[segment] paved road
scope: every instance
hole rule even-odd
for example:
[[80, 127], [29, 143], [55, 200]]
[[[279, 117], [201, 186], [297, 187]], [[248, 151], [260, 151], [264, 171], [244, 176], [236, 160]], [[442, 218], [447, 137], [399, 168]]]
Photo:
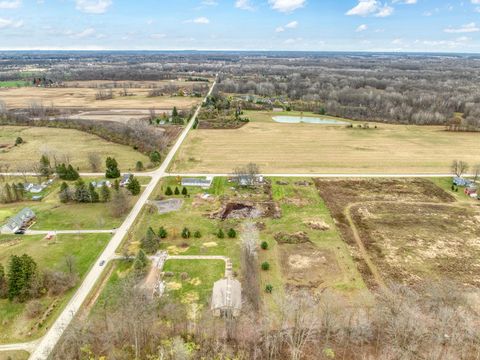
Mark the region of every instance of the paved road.
[[[26, 176], [36, 176], [40, 175], [38, 173], [30, 172], [23, 173], [19, 172], [0, 172], [0, 176], [17, 176], [21, 177]], [[78, 174], [83, 177], [105, 177], [105, 172], [96, 173], [90, 172], [82, 172]], [[123, 172], [122, 175], [127, 174], [132, 174], [139, 177], [144, 176], [152, 176], [156, 171], [155, 169], [154, 171], [146, 172]]]
[[[123, 223], [118, 229], [99, 258], [97, 260], [78, 289], [62, 312], [43, 338], [40, 341], [35, 351], [31, 354], [30, 359], [35, 360], [43, 360], [47, 358], [72, 320], [100, 277], [106, 265], [100, 266], [101, 261], [107, 262], [115, 258], [115, 251], [120, 245], [129, 230], [161, 178], [165, 176], [166, 170], [194, 124], [202, 105], [199, 105], [194, 115], [181, 134], [160, 167], [149, 175], [152, 179]], [[210, 95], [216, 83], [214, 81], [207, 96]]]
[[51, 231], [43, 230], [27, 230], [24, 235], [45, 235], [52, 234], [56, 235], [61, 234], [95, 234], [99, 233], [108, 234], [112, 234], [116, 232], [116, 229], [113, 229], [109, 230], [49, 230]]
[[[265, 177], [284, 177], [288, 178], [294, 177], [305, 178], [303, 177], [318, 178], [438, 178], [451, 177], [456, 175], [444, 173], [433, 173], [429, 174], [425, 173], [409, 174], [400, 174], [378, 173], [354, 173], [350, 174], [334, 173], [327, 173], [323, 174], [315, 173], [279, 173], [277, 174], [260, 174]], [[225, 177], [232, 176], [232, 174], [222, 173], [168, 173], [167, 176], [182, 177]], [[464, 177], [473, 177], [473, 175], [464, 175]]]
[[34, 340], [36, 341], [22, 343], [12, 344], [0, 345], [0, 351], [25, 351], [30, 352], [34, 351], [38, 344], [40, 340]]

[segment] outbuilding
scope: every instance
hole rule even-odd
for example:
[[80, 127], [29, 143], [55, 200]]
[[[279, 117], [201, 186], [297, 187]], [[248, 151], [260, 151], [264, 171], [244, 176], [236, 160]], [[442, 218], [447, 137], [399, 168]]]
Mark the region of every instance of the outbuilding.
[[198, 178], [183, 178], [181, 182], [182, 187], [183, 186], [200, 187], [206, 189], [210, 188], [213, 180], [213, 177], [208, 177], [204, 179]]
[[238, 317], [240, 314], [242, 302], [241, 293], [241, 284], [237, 279], [225, 278], [214, 283], [211, 304], [211, 309], [215, 316], [228, 318], [233, 317]]

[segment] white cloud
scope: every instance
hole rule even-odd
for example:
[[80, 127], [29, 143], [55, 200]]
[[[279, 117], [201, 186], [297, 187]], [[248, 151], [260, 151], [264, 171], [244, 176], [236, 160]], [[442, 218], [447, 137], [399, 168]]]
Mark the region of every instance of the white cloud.
[[363, 24], [359, 26], [358, 26], [356, 30], [356, 32], [362, 32], [367, 30], [368, 29], [368, 25], [364, 24]]
[[386, 4], [382, 5], [379, 0], [359, 0], [358, 4], [347, 12], [346, 15], [353, 16], [361, 16], [365, 17], [366, 16], [373, 15], [377, 17], [385, 17], [389, 16], [394, 12], [394, 8]]
[[250, 0], [236, 0], [235, 5], [236, 8], [244, 10], [252, 11], [254, 10], [254, 6], [252, 5]]
[[272, 8], [273, 9], [282, 12], [291, 12], [297, 9], [304, 7], [306, 3], [306, 0], [268, 0], [268, 2]]
[[[480, 31], [480, 29], [476, 24], [475, 22], [471, 22], [473, 23], [465, 24], [458, 28], [453, 28], [451, 27], [444, 29], [444, 32], [449, 33], [469, 33], [476, 32]], [[478, 0], [474, 0], [476, 1]]]
[[96, 31], [94, 28], [86, 28], [86, 29], [80, 32], [76, 33], [72, 33], [70, 36], [73, 38], [84, 38], [89, 37], [95, 35]]
[[297, 28], [299, 24], [298, 21], [292, 21], [284, 26], [280, 26], [275, 29], [276, 33], [283, 32], [287, 29], [295, 29]]
[[416, 4], [417, 2], [417, 0], [394, 0], [391, 2], [396, 3], [405, 4], [409, 5]]
[[153, 39], [162, 39], [166, 37], [166, 34], [160, 33], [154, 33], [156, 34], [152, 34], [149, 36]]
[[284, 27], [291, 29], [294, 29], [298, 27], [298, 21], [293, 21], [289, 23]]
[[88, 13], [97, 14], [105, 13], [112, 4], [112, 0], [75, 0], [76, 2], [76, 9], [82, 12]]
[[13, 28], [19, 28], [23, 26], [23, 21], [15, 21], [11, 19], [1, 18], [0, 19], [0, 29]]
[[210, 20], [208, 18], [204, 17], [199, 17], [192, 20], [186, 20], [185, 23], [193, 23], [197, 24], [206, 25], [210, 23]]
[[379, 9], [379, 11], [373, 16], [380, 17], [387, 17], [393, 14], [394, 10], [394, 8], [387, 5], [386, 5]]
[[203, 0], [201, 3], [201, 5], [206, 6], [214, 6], [218, 5], [218, 2], [215, 0]]
[[12, 0], [10, 1], [6, 0], [2, 0], [4, 1], [0, 1], [0, 9], [15, 9], [19, 8], [22, 4], [22, 1], [20, 0]]

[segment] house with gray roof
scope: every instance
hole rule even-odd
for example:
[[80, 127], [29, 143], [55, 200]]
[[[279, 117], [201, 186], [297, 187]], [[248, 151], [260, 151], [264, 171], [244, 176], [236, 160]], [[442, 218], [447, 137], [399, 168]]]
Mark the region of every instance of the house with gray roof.
[[10, 217], [6, 222], [1, 228], [1, 233], [12, 234], [21, 229], [27, 226], [34, 220], [36, 216], [34, 212], [29, 208], [24, 208], [18, 213], [14, 216]]

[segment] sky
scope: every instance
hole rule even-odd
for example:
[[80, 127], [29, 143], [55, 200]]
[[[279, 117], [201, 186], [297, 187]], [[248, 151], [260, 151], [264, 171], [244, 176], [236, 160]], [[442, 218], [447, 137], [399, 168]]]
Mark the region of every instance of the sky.
[[0, 0], [0, 50], [266, 50], [317, 51], [371, 51], [480, 53], [480, 0], [229, 0]]

